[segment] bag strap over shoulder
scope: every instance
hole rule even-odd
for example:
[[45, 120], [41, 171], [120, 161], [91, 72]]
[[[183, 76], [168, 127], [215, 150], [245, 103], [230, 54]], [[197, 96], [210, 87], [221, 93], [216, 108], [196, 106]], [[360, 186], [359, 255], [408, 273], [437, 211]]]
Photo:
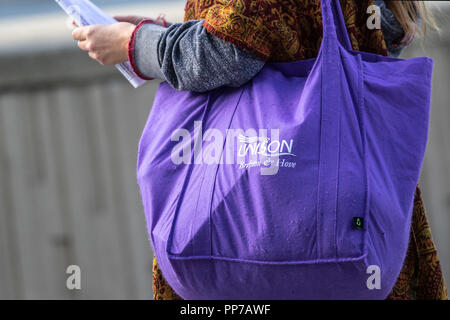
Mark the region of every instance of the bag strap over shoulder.
[[332, 38], [337, 40], [345, 49], [350, 50], [352, 49], [351, 43], [347, 31], [346, 26], [341, 7], [339, 0], [321, 0], [322, 15], [323, 25], [323, 38]]
[[336, 232], [339, 174], [339, 160], [341, 113], [342, 103], [340, 78], [341, 80], [342, 64], [338, 44], [340, 43], [346, 50], [351, 49], [350, 43], [338, 0], [321, 0], [323, 25], [323, 38], [318, 59], [322, 58], [321, 103], [319, 172], [317, 188], [318, 192], [317, 205], [317, 258], [322, 259], [337, 258]]

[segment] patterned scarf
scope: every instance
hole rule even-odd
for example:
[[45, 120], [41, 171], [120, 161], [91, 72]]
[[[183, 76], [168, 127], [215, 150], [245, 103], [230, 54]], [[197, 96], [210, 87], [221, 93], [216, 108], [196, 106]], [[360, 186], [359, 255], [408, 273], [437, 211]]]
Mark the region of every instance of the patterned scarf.
[[[262, 59], [271, 61], [284, 62], [310, 58], [317, 56], [322, 38], [322, 24], [320, 0], [200, 0], [186, 0], [184, 21], [195, 19], [205, 19], [203, 26], [212, 34], [222, 39], [233, 43], [243, 49], [247, 49]], [[387, 55], [387, 50], [382, 31], [378, 29], [369, 30], [366, 26], [366, 21], [369, 16], [366, 12], [366, 8], [373, 4], [373, 0], [347, 0], [340, 3], [353, 49]]]
[[[322, 36], [322, 25], [320, 0], [186, 0], [184, 21], [205, 19], [204, 26], [209, 32], [222, 39], [233, 43], [243, 49], [249, 50], [266, 61], [286, 62], [310, 58], [317, 56]], [[388, 298], [400, 300], [425, 299], [448, 300], [447, 291], [440, 264], [424, 209], [420, 188], [417, 186], [415, 194], [413, 214], [409, 246], [402, 270]], [[381, 30], [369, 30], [366, 26], [366, 8], [373, 4], [373, 0], [341, 0], [341, 6], [353, 50], [363, 51], [387, 55], [386, 45]], [[166, 300], [181, 299], [166, 282], [158, 266], [156, 258], [153, 260], [153, 299], [158, 300]]]

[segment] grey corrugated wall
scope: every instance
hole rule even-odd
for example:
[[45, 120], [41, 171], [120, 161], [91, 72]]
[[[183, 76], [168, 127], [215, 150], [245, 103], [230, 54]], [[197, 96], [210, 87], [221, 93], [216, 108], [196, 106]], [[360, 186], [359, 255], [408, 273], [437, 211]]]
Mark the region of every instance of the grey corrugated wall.
[[[150, 109], [156, 88], [157, 82], [150, 83], [138, 90], [133, 89], [113, 68], [102, 68], [78, 51], [69, 50], [0, 58], [1, 79], [0, 84], [0, 298], [42, 298], [81, 299], [132, 298], [151, 299], [151, 262], [152, 254], [135, 178], [136, 155], [138, 139]], [[82, 288], [78, 291], [66, 290], [66, 267], [72, 263], [81, 267]]]

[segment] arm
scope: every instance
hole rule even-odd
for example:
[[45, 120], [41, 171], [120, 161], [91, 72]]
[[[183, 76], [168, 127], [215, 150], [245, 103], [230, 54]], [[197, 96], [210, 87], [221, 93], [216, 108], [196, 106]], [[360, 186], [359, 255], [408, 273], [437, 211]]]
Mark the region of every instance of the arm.
[[222, 86], [230, 86], [237, 87], [248, 81], [261, 70], [265, 62], [247, 51], [241, 49], [231, 43], [222, 40], [209, 33], [202, 25], [203, 20], [191, 20], [184, 23], [174, 23], [166, 27], [144, 20], [136, 27], [129, 44], [129, 59], [136, 73], [144, 79], [158, 78], [166, 81], [174, 88], [180, 90], [188, 90], [201, 92], [206, 91]]
[[[222, 86], [232, 86], [237, 87], [248, 81], [258, 73], [264, 65], [265, 61], [261, 60], [251, 53], [212, 35], [202, 26], [203, 20], [191, 20], [184, 23], [169, 24], [164, 21], [158, 22], [159, 18], [154, 20], [137, 17], [137, 21], [131, 21], [133, 17], [118, 20], [132, 22], [121, 26], [97, 26], [91, 37], [99, 39], [109, 38], [114, 39], [109, 46], [111, 50], [96, 50], [100, 53], [96, 53], [89, 44], [86, 34], [89, 29], [85, 29], [74, 36], [83, 50], [89, 51], [89, 55], [103, 64], [115, 64], [129, 59], [136, 73], [144, 79], [158, 78], [168, 82], [174, 89], [204, 92]], [[409, 45], [409, 39], [404, 39], [404, 33], [400, 24], [394, 15], [386, 6], [383, 0], [374, 0], [381, 10], [382, 29], [390, 56], [398, 56], [405, 46]], [[128, 49], [128, 58], [121, 49], [114, 53], [115, 49], [121, 47], [124, 38]], [[112, 28], [130, 30], [130, 24], [132, 33], [111, 30]], [[100, 55], [101, 51], [110, 53], [107, 57]], [[117, 34], [125, 36], [117, 38]]]

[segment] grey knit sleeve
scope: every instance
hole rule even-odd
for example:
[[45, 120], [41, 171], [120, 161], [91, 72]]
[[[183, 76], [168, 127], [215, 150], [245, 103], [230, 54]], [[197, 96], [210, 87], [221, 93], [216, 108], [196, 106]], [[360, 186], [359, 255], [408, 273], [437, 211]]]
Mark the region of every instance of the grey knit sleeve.
[[150, 78], [155, 78], [165, 80], [175, 89], [203, 92], [222, 86], [238, 87], [250, 80], [261, 70], [265, 62], [247, 51], [242, 49], [211, 34], [202, 26], [203, 20], [191, 20], [183, 23], [173, 23], [167, 28], [151, 23], [144, 24], [136, 31], [133, 51], [134, 55], [134, 66], [138, 73]]

